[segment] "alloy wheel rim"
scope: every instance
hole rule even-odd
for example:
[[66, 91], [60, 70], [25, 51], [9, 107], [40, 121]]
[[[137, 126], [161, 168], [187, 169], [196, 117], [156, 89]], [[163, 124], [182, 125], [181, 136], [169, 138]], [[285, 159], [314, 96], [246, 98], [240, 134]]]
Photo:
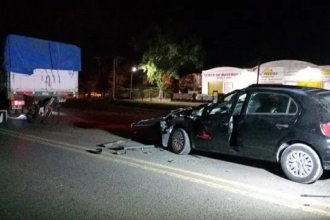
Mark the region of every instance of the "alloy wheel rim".
[[314, 166], [313, 160], [312, 159], [310, 155], [302, 151], [292, 151], [288, 156], [286, 162], [286, 166], [291, 174], [295, 176], [296, 177], [303, 178], [308, 176], [312, 173]]
[[179, 151], [183, 148], [184, 144], [184, 140], [185, 142], [183, 132], [179, 131], [176, 131], [173, 136], [173, 140], [172, 144], [173, 148], [177, 151]]

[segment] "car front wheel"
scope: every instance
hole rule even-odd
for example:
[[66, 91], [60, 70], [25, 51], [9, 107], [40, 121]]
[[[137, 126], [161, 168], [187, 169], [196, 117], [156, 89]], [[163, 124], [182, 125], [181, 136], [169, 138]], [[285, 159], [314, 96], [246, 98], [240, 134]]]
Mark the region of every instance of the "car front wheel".
[[178, 154], [189, 154], [191, 150], [190, 141], [188, 133], [182, 128], [176, 128], [173, 132], [170, 141], [170, 145], [173, 151], [174, 152]]
[[281, 157], [281, 166], [283, 171], [288, 178], [296, 182], [303, 183], [312, 183], [319, 179], [323, 172], [322, 164], [318, 155], [312, 148], [304, 144], [296, 143], [286, 148], [283, 153]]

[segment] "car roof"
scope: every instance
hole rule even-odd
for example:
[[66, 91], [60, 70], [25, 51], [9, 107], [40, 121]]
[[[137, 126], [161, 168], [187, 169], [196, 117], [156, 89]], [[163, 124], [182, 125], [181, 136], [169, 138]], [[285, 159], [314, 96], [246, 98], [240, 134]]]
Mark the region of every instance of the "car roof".
[[325, 89], [312, 87], [302, 86], [287, 85], [273, 84], [253, 84], [247, 87], [248, 88], [263, 89], [267, 89], [267, 90], [271, 89], [283, 91], [288, 91], [301, 94], [306, 94], [313, 95], [325, 93], [329, 93], [330, 91]]

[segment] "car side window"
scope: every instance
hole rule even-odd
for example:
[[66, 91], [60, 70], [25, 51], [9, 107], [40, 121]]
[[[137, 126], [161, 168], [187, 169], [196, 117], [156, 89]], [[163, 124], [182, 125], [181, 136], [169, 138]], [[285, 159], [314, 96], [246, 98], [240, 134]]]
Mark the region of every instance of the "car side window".
[[290, 100], [289, 109], [288, 113], [291, 114], [296, 114], [296, 113], [298, 109], [297, 110], [297, 105], [294, 103], [292, 99]]
[[297, 111], [297, 106], [293, 99], [287, 95], [277, 93], [265, 92], [257, 92], [252, 94], [247, 107], [247, 114], [295, 114]]

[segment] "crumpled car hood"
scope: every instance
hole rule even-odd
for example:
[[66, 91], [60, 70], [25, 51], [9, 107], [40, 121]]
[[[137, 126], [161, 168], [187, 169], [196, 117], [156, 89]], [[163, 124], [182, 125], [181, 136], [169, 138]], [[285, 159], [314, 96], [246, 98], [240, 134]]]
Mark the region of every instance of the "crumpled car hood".
[[132, 123], [131, 126], [132, 127], [150, 127], [155, 125], [159, 123], [161, 123], [159, 122], [165, 119], [162, 117], [158, 117], [160, 118], [154, 118], [141, 120], [137, 122]]

